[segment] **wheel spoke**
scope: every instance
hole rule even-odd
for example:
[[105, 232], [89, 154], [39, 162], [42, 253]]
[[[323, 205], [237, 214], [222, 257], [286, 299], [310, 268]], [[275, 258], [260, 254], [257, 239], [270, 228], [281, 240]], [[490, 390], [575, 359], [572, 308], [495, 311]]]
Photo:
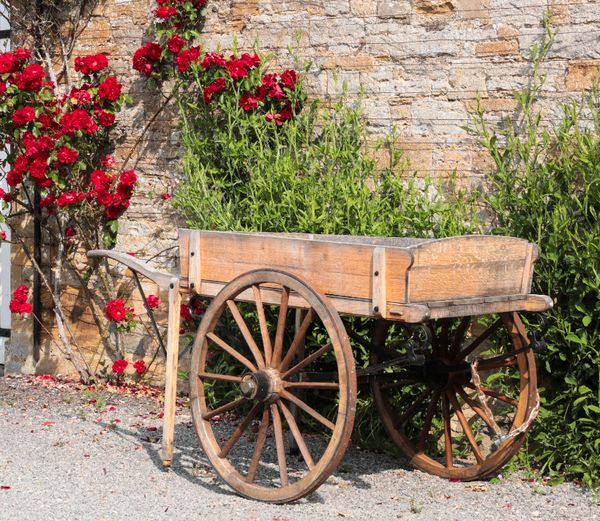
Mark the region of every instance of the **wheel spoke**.
[[427, 409], [426, 414], [424, 421], [423, 427], [420, 433], [416, 448], [417, 453], [423, 453], [425, 446], [426, 438], [431, 428], [434, 413], [441, 394], [441, 390], [437, 389], [435, 392]]
[[221, 414], [230, 410], [236, 407], [247, 400], [244, 396], [215, 409], [211, 411], [208, 411], [202, 415], [203, 419], [208, 420], [214, 416]]
[[255, 372], [257, 371], [257, 367], [245, 357], [240, 353], [212, 332], [207, 334], [207, 337], [229, 354], [236, 359], [241, 363], [247, 367], [250, 371]]
[[260, 403], [255, 404], [249, 413], [244, 419], [238, 426], [230, 438], [222, 448], [218, 457], [225, 458], [233, 447], [256, 416], [261, 408], [263, 407], [263, 404], [259, 402]]
[[198, 376], [201, 379], [217, 380], [222, 381], [226, 381], [238, 383], [242, 381], [242, 377], [230, 375], [214, 373], [200, 372], [199, 371]]
[[281, 392], [280, 396], [285, 399], [295, 404], [304, 411], [318, 421], [323, 425], [333, 431], [336, 426], [330, 421], [315, 410], [298, 397], [284, 389]]
[[273, 356], [269, 365], [272, 367], [278, 367], [280, 363], [283, 347], [283, 341], [285, 330], [285, 325], [287, 317], [290, 290], [289, 288], [283, 287], [281, 298], [279, 313], [276, 332]]
[[258, 365], [259, 368], [265, 368], [265, 362], [258, 346], [246, 324], [236, 304], [233, 300], [228, 300], [227, 305], [239, 328]]
[[334, 382], [300, 381], [298, 382], [283, 382], [283, 386], [287, 389], [297, 388], [298, 389], [326, 389], [339, 390], [339, 383]]
[[433, 392], [432, 388], [427, 387], [412, 403], [408, 408], [394, 423], [394, 428], [399, 429], [414, 413], [419, 407], [424, 400]]
[[292, 413], [282, 401], [277, 401], [278, 404], [286, 420], [305, 462], [310, 470], [314, 467], [314, 462], [308, 449], [295, 419]]
[[316, 351], [288, 370], [280, 377], [284, 380], [297, 373], [303, 368], [307, 366], [333, 347], [333, 343], [329, 343], [320, 348]]
[[446, 461], [446, 467], [449, 469], [453, 468], [452, 441], [451, 426], [450, 419], [449, 404], [447, 395], [444, 393], [442, 396], [444, 431], [445, 457]]
[[269, 422], [269, 410], [266, 406], [263, 411], [263, 414], [254, 451], [250, 464], [246, 478], [246, 482], [253, 482], [256, 476], [261, 455], [265, 444]]
[[315, 316], [314, 310], [311, 307], [306, 314], [283, 360], [280, 364], [279, 371], [284, 372], [292, 361], [300, 347], [302, 347], [307, 331], [311, 323]]
[[276, 405], [271, 403], [270, 407], [273, 420], [274, 432], [277, 452], [281, 483], [281, 487], [289, 485], [288, 479], [287, 466], [282, 425], [280, 415]]
[[257, 312], [265, 356], [265, 362], [267, 363], [271, 360], [272, 354], [272, 347], [267, 323], [259, 287], [255, 285], [252, 286]]
[[488, 427], [494, 431], [498, 430], [497, 429], [497, 425], [494, 425], [494, 422], [490, 419], [481, 406], [466, 393], [462, 387], [456, 385], [455, 389], [460, 395], [461, 397], [478, 416], [485, 422]]
[[458, 418], [461, 425], [463, 431], [471, 447], [473, 453], [478, 463], [481, 463], [484, 459], [481, 453], [471, 429], [459, 403], [455, 396], [454, 392], [448, 391], [447, 394], [449, 398], [453, 408]]
[[462, 342], [469, 327], [471, 322], [471, 316], [466, 316], [462, 318], [462, 319], [454, 335], [454, 339], [451, 346], [448, 354], [451, 359], [455, 357], [461, 346]]
[[[514, 407], [518, 407], [518, 401], [503, 394], [488, 388], [481, 387], [481, 391], [485, 394], [499, 400], [514, 406]], [[465, 384], [465, 386], [470, 388], [474, 390], [477, 390], [476, 386], [472, 384]]]
[[454, 360], [463, 360], [474, 351], [502, 325], [502, 320], [498, 319], [490, 326], [480, 335], [475, 339], [463, 350], [459, 354]]
[[479, 371], [485, 371], [495, 369], [499, 369], [505, 367], [509, 367], [515, 365], [517, 362], [517, 356], [514, 352], [510, 352], [499, 356], [487, 358], [479, 359], [477, 367]]

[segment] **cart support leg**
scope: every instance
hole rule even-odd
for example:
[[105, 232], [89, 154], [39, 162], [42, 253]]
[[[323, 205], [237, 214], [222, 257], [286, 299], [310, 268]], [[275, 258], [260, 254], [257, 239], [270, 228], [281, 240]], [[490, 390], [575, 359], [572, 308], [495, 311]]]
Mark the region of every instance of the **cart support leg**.
[[168, 322], [167, 345], [165, 389], [163, 427], [162, 452], [162, 460], [164, 466], [170, 466], [172, 462], [175, 420], [176, 398], [178, 359], [179, 342], [180, 310], [181, 296], [179, 290], [179, 279], [173, 278], [169, 286], [168, 307]]

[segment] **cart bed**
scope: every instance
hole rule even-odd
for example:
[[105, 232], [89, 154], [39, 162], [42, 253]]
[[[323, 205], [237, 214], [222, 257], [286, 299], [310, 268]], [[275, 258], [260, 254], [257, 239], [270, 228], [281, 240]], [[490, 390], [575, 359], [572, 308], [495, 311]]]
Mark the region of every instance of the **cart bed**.
[[[534, 263], [538, 256], [538, 247], [525, 240], [511, 237], [477, 235], [435, 239], [393, 238], [298, 234], [220, 232], [180, 229], [180, 274], [182, 287], [207, 297], [214, 297], [223, 286], [239, 275], [255, 269], [279, 269], [299, 276], [330, 298], [338, 312], [364, 316], [372, 316], [409, 322], [419, 322], [433, 318], [522, 310], [544, 311], [553, 305], [548, 297], [530, 294]], [[262, 288], [264, 302], [279, 303], [279, 294]], [[290, 305], [303, 308], [302, 299], [292, 299]], [[253, 300], [249, 291], [238, 298]]]

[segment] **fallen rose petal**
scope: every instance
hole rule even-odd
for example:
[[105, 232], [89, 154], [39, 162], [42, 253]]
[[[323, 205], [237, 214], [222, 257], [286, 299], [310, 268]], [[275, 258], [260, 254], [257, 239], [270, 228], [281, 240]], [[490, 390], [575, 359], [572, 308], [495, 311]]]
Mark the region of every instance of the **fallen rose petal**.
[[43, 423], [43, 426], [50, 426], [55, 425], [55, 422], [51, 421], [48, 421]]
[[147, 431], [156, 431], [157, 429], [157, 427], [147, 427]]
[[0, 485], [0, 490], [10, 490], [11, 488], [10, 486], [2, 485]]

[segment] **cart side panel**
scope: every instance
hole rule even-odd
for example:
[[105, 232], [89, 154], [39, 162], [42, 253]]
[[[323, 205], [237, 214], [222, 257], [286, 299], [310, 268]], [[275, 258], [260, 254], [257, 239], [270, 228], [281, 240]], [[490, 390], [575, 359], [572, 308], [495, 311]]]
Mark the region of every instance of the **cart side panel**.
[[[282, 235], [252, 234], [224, 232], [187, 231], [180, 235], [180, 251], [188, 257], [187, 262], [181, 262], [181, 275], [183, 279], [189, 278], [189, 285], [193, 284], [194, 290], [206, 296], [212, 296], [219, 286], [248, 271], [267, 268], [278, 269], [300, 276], [321, 292], [335, 298], [336, 302], [349, 300], [349, 308], [335, 304], [339, 311], [361, 310], [371, 314], [370, 308], [373, 290], [373, 245], [341, 243], [296, 238]], [[406, 272], [412, 261], [412, 255], [408, 249], [386, 248], [386, 260], [390, 268], [386, 274], [387, 300], [403, 302], [406, 295]], [[362, 301], [358, 308], [350, 301]]]
[[526, 293], [531, 284], [532, 270], [537, 250], [535, 246], [522, 239], [498, 236], [463, 236], [427, 242], [413, 248], [414, 262], [408, 273], [408, 286], [407, 301], [413, 303], [501, 295], [510, 295]]

